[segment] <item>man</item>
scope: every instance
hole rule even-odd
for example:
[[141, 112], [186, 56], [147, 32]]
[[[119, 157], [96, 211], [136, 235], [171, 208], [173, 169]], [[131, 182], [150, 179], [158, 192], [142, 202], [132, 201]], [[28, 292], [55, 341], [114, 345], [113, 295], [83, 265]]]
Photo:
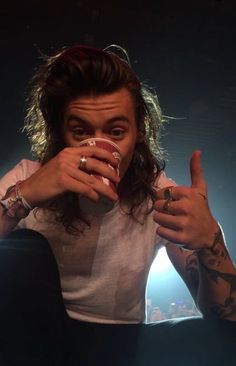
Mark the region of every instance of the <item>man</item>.
[[[145, 292], [148, 273], [156, 253], [161, 246], [166, 245], [168, 255], [190, 290], [204, 317], [235, 320], [235, 268], [226, 249], [222, 233], [208, 206], [206, 185], [200, 163], [200, 152], [194, 152], [190, 163], [191, 187], [178, 187], [164, 175], [159, 138], [162, 119], [157, 99], [139, 80], [126, 61], [121, 59], [108, 49], [104, 51], [84, 46], [74, 46], [63, 51], [45, 61], [34, 77], [25, 127], [29, 136], [37, 161], [23, 160], [2, 178], [0, 185], [1, 204], [0, 209], [1, 218], [2, 258], [1, 290], [6, 299], [2, 307], [4, 329], [9, 335], [2, 340], [5, 344], [7, 339], [14, 339], [15, 356], [22, 354], [22, 364], [32, 364], [29, 355], [42, 365], [50, 358], [52, 363], [59, 364], [54, 358], [64, 348], [65, 340], [70, 351], [65, 355], [67, 365], [70, 352], [72, 362], [84, 364], [95, 364], [97, 357], [102, 357], [101, 364], [155, 364], [157, 360], [146, 344], [147, 340], [151, 346], [161, 333], [157, 327], [154, 333], [141, 324], [145, 319]], [[79, 146], [80, 142], [89, 138], [104, 138], [118, 145], [121, 156], [118, 175], [118, 162], [109, 151], [95, 146]], [[97, 203], [102, 196], [113, 202], [114, 206], [110, 212], [99, 214], [87, 213], [80, 204], [83, 197]], [[111, 181], [117, 188], [117, 192], [96, 178], [96, 174], [101, 175]], [[37, 347], [39, 338], [42, 343], [40, 353]], [[123, 339], [122, 348], [114, 346]], [[60, 286], [54, 256], [59, 270]], [[20, 337], [26, 350], [22, 352]], [[31, 336], [31, 352], [28, 347]], [[17, 311], [12, 304], [17, 303]]]

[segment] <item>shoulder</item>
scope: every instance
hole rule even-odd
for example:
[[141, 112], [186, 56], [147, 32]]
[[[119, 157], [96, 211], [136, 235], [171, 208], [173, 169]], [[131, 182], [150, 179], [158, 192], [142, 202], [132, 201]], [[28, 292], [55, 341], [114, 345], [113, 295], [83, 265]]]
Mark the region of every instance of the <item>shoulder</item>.
[[41, 164], [39, 161], [35, 161], [27, 159], [23, 159], [18, 163], [4, 175], [1, 179], [1, 181], [7, 177], [16, 177], [19, 179], [17, 180], [22, 179], [22, 180], [27, 178], [40, 168]]
[[27, 178], [31, 175], [37, 170], [41, 167], [41, 163], [38, 161], [34, 161], [26, 159], [22, 159], [13, 169], [19, 170], [22, 174], [22, 179], [26, 179]]

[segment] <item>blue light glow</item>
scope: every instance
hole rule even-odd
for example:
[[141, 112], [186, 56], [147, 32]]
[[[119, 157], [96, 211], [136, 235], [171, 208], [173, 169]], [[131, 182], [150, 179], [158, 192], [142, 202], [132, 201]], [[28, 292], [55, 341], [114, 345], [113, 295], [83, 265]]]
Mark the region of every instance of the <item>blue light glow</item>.
[[153, 274], [166, 271], [173, 267], [173, 266], [169, 259], [165, 248], [161, 248], [158, 253], [155, 259], [152, 264], [150, 271], [150, 275]]

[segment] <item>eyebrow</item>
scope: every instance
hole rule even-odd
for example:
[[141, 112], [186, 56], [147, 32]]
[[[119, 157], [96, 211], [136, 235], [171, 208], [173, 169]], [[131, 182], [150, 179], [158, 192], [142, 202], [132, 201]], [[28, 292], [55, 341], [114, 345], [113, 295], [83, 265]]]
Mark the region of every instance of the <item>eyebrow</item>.
[[[106, 120], [106, 124], [110, 124], [116, 122], [123, 122], [130, 123], [129, 119], [124, 115], [119, 115], [115, 116]], [[79, 115], [71, 114], [70, 114], [66, 120], [66, 122], [76, 121], [77, 122], [83, 124], [91, 125], [91, 123], [87, 120], [78, 116]]]

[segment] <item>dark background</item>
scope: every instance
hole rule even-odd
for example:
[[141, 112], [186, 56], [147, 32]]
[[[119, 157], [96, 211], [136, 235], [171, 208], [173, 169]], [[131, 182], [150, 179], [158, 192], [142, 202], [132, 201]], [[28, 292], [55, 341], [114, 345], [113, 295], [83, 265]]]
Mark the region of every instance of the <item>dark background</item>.
[[[40, 60], [40, 53], [51, 54], [63, 46], [69, 46], [75, 43], [83, 43], [103, 47], [114, 43], [125, 47], [129, 53], [132, 64], [141, 79], [156, 89], [164, 114], [176, 117], [167, 124], [162, 139], [162, 143], [168, 154], [166, 169], [169, 176], [176, 180], [178, 184], [190, 185], [189, 168], [189, 159], [194, 149], [201, 149], [203, 153], [202, 161], [209, 187], [209, 196], [210, 204], [215, 216], [223, 226], [230, 251], [235, 261], [236, 256], [235, 233], [236, 235], [235, 208], [236, 203], [235, 190], [236, 146], [235, 138], [236, 102], [236, 53], [235, 49], [236, 33], [236, 0], [158, 1], [106, 1], [84, 0], [48, 1], [32, 0], [30, 1], [8, 1], [0, 6], [0, 29], [1, 103], [0, 170], [1, 175], [22, 158], [30, 156], [27, 139], [19, 130], [23, 123], [24, 115], [24, 103], [27, 93], [27, 84]], [[182, 285], [169, 287], [168, 301], [175, 298], [175, 288]], [[156, 283], [150, 280], [150, 290], [154, 298], [157, 292]]]

